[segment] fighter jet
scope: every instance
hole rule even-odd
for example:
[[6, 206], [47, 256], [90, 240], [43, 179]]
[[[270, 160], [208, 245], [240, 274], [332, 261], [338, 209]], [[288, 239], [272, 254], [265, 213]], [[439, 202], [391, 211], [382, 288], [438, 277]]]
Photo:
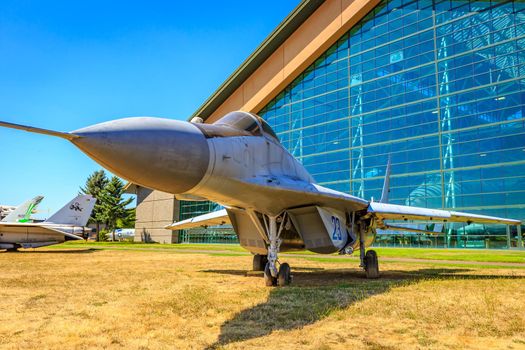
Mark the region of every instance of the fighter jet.
[[43, 196], [39, 196], [27, 201], [19, 206], [5, 217], [0, 222], [30, 222], [32, 214], [36, 208], [44, 198]]
[[7, 222], [0, 222], [0, 249], [5, 249], [8, 251], [15, 251], [19, 248], [35, 248], [57, 244], [70, 240], [83, 239], [82, 235], [85, 233], [85, 226], [90, 216], [96, 201], [95, 198], [89, 195], [79, 195], [64, 206], [47, 220], [43, 222], [39, 223]]
[[383, 199], [379, 202], [370, 201], [320, 186], [300, 163], [282, 145], [271, 127], [260, 117], [252, 113], [237, 111], [227, 114], [212, 124], [202, 123], [202, 119], [196, 117], [190, 122], [149, 117], [126, 118], [103, 123], [66, 133], [2, 122], [1, 126], [59, 137], [68, 140], [103, 167], [129, 181], [141, 186], [174, 194], [179, 200], [209, 200], [223, 205], [242, 246], [254, 254], [254, 269], [264, 271], [264, 279], [267, 286], [290, 284], [291, 278], [290, 265], [278, 261], [278, 253], [293, 250], [307, 250], [324, 254], [339, 252], [349, 254], [359, 250], [361, 265], [369, 278], [377, 278], [379, 274], [377, 255], [373, 250], [366, 250], [374, 241], [377, 229], [402, 229], [388, 222], [412, 220], [519, 225], [521, 221], [459, 212], [387, 204], [388, 176], [383, 191]]

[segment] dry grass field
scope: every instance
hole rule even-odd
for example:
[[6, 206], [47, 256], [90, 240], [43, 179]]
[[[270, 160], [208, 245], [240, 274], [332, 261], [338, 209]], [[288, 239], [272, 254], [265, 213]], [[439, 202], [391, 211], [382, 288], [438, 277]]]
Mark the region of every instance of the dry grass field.
[[294, 285], [284, 288], [264, 288], [261, 276], [246, 273], [251, 264], [250, 256], [220, 253], [198, 254], [176, 251], [90, 250], [44, 249], [18, 253], [0, 253], [0, 295], [2, 302], [0, 317], [0, 349], [83, 349], [96, 348], [119, 349], [349, 349], [525, 349], [525, 268], [500, 268], [496, 266], [456, 266], [441, 264], [394, 262], [382, 262], [382, 279], [373, 281], [364, 279], [355, 261], [287, 257], [294, 274]]

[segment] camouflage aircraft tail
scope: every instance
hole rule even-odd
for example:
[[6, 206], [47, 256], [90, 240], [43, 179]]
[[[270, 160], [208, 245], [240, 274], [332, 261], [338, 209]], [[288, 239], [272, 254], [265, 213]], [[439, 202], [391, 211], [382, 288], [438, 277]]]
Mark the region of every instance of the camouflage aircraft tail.
[[84, 227], [87, 223], [90, 217], [96, 201], [96, 199], [90, 195], [79, 195], [72, 200], [68, 203], [61, 209], [51, 216], [46, 222], [56, 224], [80, 226]]
[[25, 223], [31, 221], [31, 215], [35, 209], [45, 197], [41, 196], [36, 197], [27, 201], [19, 206], [2, 220], [2, 222], [16, 222]]

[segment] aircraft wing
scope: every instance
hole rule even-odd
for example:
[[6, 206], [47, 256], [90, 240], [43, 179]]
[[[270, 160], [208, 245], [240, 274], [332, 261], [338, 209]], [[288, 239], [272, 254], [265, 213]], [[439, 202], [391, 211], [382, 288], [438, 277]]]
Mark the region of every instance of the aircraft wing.
[[[345, 211], [367, 211], [367, 216], [375, 220], [379, 228], [386, 229], [396, 229], [396, 227], [385, 224], [383, 220], [396, 221], [405, 221], [409, 220], [424, 221], [475, 223], [486, 224], [499, 224], [518, 225], [521, 221], [510, 219], [459, 212], [415, 207], [375, 202], [370, 202], [366, 200], [326, 188], [322, 186], [286, 177], [255, 177], [243, 185], [252, 187], [245, 199], [248, 203], [252, 199], [260, 207], [266, 206], [270, 208], [280, 207], [284, 209], [310, 205], [324, 206]], [[165, 228], [175, 230], [231, 223], [225, 209], [221, 210], [171, 224]], [[252, 194], [265, 192], [266, 196], [255, 196]], [[239, 196], [244, 195], [239, 192]]]
[[389, 228], [383, 222], [383, 220], [399, 220], [404, 221], [409, 220], [430, 221], [449, 222], [490, 224], [520, 225], [521, 221], [517, 220], [474, 214], [452, 211], [431, 209], [374, 202], [371, 202], [368, 209], [368, 215], [376, 219], [379, 228]]
[[228, 215], [226, 209], [221, 210], [217, 211], [198, 216], [188, 219], [177, 222], [174, 223], [165, 227], [166, 229], [177, 230], [194, 228], [198, 227], [215, 226], [224, 224], [231, 223]]
[[[254, 207], [265, 207], [271, 210], [278, 208], [283, 209], [313, 205], [330, 207], [344, 211], [355, 211], [364, 210], [368, 208], [369, 201], [341, 192], [332, 190], [317, 184], [295, 179], [285, 176], [258, 176], [250, 179], [243, 183], [243, 187], [252, 189], [245, 194], [238, 195], [245, 195], [244, 202], [254, 202]], [[264, 196], [257, 196], [258, 193], [264, 193]]]
[[326, 188], [316, 184], [313, 184], [284, 177], [277, 177], [276, 180], [258, 177], [250, 181], [252, 185], [258, 187], [259, 190], [274, 191], [275, 195], [272, 200], [275, 202], [282, 201], [289, 201], [289, 208], [305, 205], [314, 205], [325, 206], [337, 209], [356, 211], [367, 209], [369, 216], [375, 218], [377, 223], [381, 224], [383, 220], [400, 220], [404, 221], [409, 220], [474, 223], [487, 224], [498, 224], [519, 225], [521, 221], [517, 220], [475, 214], [452, 211], [431, 209], [375, 202], [370, 202], [366, 200]]

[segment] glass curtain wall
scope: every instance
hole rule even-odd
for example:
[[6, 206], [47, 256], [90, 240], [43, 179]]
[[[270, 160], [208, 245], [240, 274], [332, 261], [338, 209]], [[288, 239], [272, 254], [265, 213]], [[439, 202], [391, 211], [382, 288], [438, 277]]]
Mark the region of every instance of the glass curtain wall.
[[[396, 0], [382, 2], [259, 113], [276, 131], [284, 144], [306, 167], [320, 184], [364, 198], [379, 198], [388, 157], [392, 157], [391, 203], [468, 211], [475, 213], [525, 219], [525, 123], [523, 112], [525, 80], [525, 3], [509, 1], [409, 1]], [[381, 231], [377, 245], [399, 245], [502, 248], [517, 244], [515, 228], [507, 236], [506, 227], [475, 225], [449, 225], [430, 229], [443, 234], [434, 237]]]
[[[181, 230], [179, 233], [178, 243], [238, 243], [237, 237], [230, 224], [216, 227], [200, 228], [185, 230]], [[181, 201], [180, 204], [179, 220], [185, 220], [193, 217], [222, 209], [222, 207], [215, 203], [207, 201]]]
[[[509, 1], [411, 1], [383, 1], [297, 78], [259, 113], [274, 129], [287, 149], [302, 162], [319, 184], [368, 199], [380, 197], [388, 156], [392, 161], [390, 203], [450, 209], [525, 220], [525, 121], [523, 113], [525, 98], [525, 3]], [[431, 225], [417, 224], [418, 228], [424, 228], [440, 234], [431, 236], [394, 232], [381, 232], [376, 245], [478, 248], [502, 248], [518, 245], [516, 228], [508, 232], [506, 227], [477, 225]], [[192, 211], [193, 205], [181, 203], [181, 219], [186, 218], [182, 213], [198, 215], [199, 211]]]

